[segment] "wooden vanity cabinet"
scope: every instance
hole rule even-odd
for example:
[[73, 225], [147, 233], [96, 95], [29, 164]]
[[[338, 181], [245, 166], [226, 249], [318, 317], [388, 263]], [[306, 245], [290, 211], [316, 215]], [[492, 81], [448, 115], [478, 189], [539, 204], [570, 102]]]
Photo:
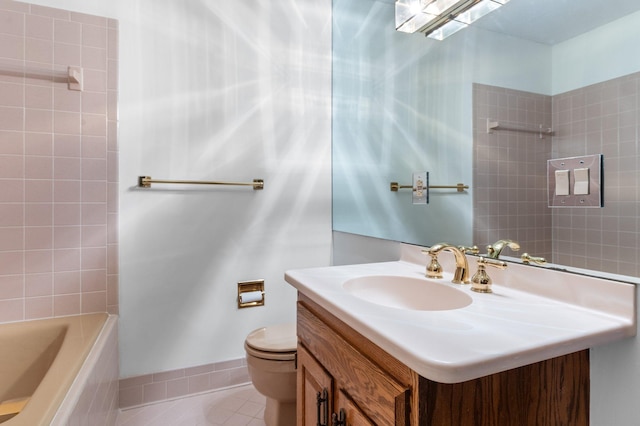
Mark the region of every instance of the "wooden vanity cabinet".
[[326, 424], [334, 405], [329, 396], [333, 391], [333, 379], [330, 375], [308, 351], [298, 343], [297, 356], [297, 424], [307, 426], [316, 426], [320, 424]]
[[519, 425], [589, 425], [589, 358], [586, 350], [461, 383], [449, 384], [435, 382], [422, 377], [307, 297], [299, 293], [297, 317], [298, 348], [297, 371], [297, 426], [354, 426], [369, 425], [462, 426]]
[[[339, 424], [342, 418], [349, 425], [410, 425], [407, 415], [410, 411], [410, 387], [399, 382], [376, 362], [364, 355], [366, 348], [357, 348], [333, 330], [315, 314], [300, 302], [298, 309], [298, 397], [298, 424], [308, 426]], [[331, 421], [335, 414], [336, 422]]]
[[307, 426], [329, 425], [338, 424], [341, 420], [343, 425], [375, 425], [362, 411], [352, 399], [342, 390], [337, 390], [337, 396], [334, 392], [333, 379], [329, 374], [305, 348], [300, 345], [299, 350], [298, 366], [299, 370], [298, 377], [299, 382], [298, 390], [300, 397], [299, 401], [304, 401], [298, 407], [298, 423]]

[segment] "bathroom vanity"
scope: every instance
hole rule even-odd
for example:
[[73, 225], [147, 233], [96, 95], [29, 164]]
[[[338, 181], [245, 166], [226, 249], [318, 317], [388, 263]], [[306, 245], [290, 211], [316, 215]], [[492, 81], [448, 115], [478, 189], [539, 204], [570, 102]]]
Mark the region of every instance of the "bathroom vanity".
[[[588, 349], [461, 383], [448, 384], [437, 382], [424, 378], [303, 295], [300, 295], [298, 306], [298, 425], [313, 426], [319, 424], [332, 425], [331, 416], [343, 412], [347, 425], [528, 425], [557, 424], [588, 425], [589, 403], [589, 364]], [[326, 401], [318, 401], [317, 396], [327, 390]]]
[[[490, 425], [513, 424], [524, 425], [557, 424], [587, 425], [589, 421], [589, 347], [635, 335], [635, 286], [626, 283], [575, 276], [557, 276], [557, 272], [534, 268], [525, 269], [526, 274], [520, 275], [519, 265], [510, 265], [511, 271], [495, 272], [494, 294], [474, 294], [445, 280], [434, 281], [424, 278], [424, 265], [404, 260], [393, 262], [288, 271], [285, 279], [298, 289], [298, 396], [297, 425], [304, 425]], [[442, 305], [401, 307], [405, 302], [430, 296], [419, 292], [403, 295], [401, 287], [408, 280], [422, 280], [425, 286], [444, 285], [469, 294], [470, 302], [461, 307]], [[370, 292], [380, 292], [381, 287], [352, 290], [350, 283], [369, 276], [398, 283], [395, 294], [382, 293], [370, 297]], [[449, 298], [446, 292], [439, 297]]]

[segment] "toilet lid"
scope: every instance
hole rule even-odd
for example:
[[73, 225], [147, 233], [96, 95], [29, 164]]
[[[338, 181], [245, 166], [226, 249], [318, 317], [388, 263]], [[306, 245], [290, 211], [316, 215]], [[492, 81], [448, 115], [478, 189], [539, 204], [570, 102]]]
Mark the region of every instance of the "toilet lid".
[[287, 352], [295, 352], [297, 347], [296, 326], [294, 322], [289, 324], [282, 324], [265, 327], [253, 331], [246, 337], [246, 344], [250, 347], [258, 351], [278, 353]]

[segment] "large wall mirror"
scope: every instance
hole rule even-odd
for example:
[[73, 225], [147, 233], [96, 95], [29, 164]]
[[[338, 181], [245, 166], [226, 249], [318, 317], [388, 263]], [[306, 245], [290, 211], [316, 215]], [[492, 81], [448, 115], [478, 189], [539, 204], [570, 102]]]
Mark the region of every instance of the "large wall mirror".
[[[502, 238], [520, 241], [521, 250], [548, 258], [554, 264], [633, 276], [640, 276], [639, 179], [640, 83], [640, 3], [636, 0], [514, 0], [442, 42], [394, 30], [394, 0], [333, 0], [333, 227], [337, 231], [423, 245], [446, 241], [456, 244], [483, 246]], [[602, 154], [604, 159], [604, 208], [547, 208], [547, 159]], [[427, 205], [413, 205], [411, 190], [390, 191], [390, 182], [411, 185], [412, 172], [428, 171], [431, 186], [469, 184], [469, 190], [432, 189]], [[499, 122], [505, 130], [487, 131], [487, 120]], [[540, 126], [552, 129], [552, 134], [535, 133]]]

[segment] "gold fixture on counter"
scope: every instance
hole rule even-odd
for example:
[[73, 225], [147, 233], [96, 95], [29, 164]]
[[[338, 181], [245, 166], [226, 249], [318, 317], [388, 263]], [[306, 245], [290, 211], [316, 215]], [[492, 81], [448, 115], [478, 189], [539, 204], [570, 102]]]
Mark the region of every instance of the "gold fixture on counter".
[[144, 188], [150, 188], [152, 183], [171, 184], [203, 185], [216, 185], [239, 186], [252, 186], [254, 190], [260, 190], [264, 189], [264, 181], [261, 179], [254, 179], [252, 183], [242, 182], [231, 182], [209, 181], [178, 180], [167, 180], [153, 179], [148, 176], [139, 176], [138, 182], [138, 186]]
[[[453, 278], [451, 282], [457, 284], [468, 284], [470, 283], [468, 262], [465, 254], [458, 247], [445, 243], [439, 243], [432, 246], [428, 249], [423, 249], [422, 252], [431, 256], [432, 261], [427, 268], [426, 276], [432, 278], [441, 278], [442, 269], [437, 260], [437, 255], [442, 251], [450, 251], [455, 255], [456, 267]], [[439, 267], [440, 271], [440, 277], [436, 276]], [[429, 271], [429, 267], [433, 267], [433, 271]]]
[[528, 264], [532, 262], [536, 264], [541, 265], [546, 264], [547, 260], [543, 257], [536, 257], [532, 256], [527, 253], [523, 253], [521, 256], [521, 259], [524, 264]]
[[492, 281], [488, 274], [486, 272], [485, 265], [487, 265], [501, 269], [506, 269], [508, 263], [498, 260], [481, 257], [477, 259], [478, 269], [475, 275], [472, 277], [471, 282], [472, 285], [471, 290], [476, 292], [483, 293], [492, 293], [491, 285]]
[[[462, 183], [459, 183], [455, 185], [429, 185], [428, 188], [431, 189], [455, 189], [459, 192], [463, 192], [467, 189], [469, 189], [469, 186]], [[413, 185], [399, 185], [398, 182], [390, 182], [390, 189], [392, 192], [396, 192], [400, 189], [413, 189]]]
[[475, 245], [470, 247], [462, 246], [458, 246], [458, 247], [463, 253], [468, 254], [479, 254], [479, 248]]
[[[431, 260], [426, 269], [426, 276], [430, 278], [437, 279], [443, 278], [443, 269], [438, 260], [438, 252], [433, 252], [429, 249], [423, 249], [422, 252], [431, 256]], [[463, 255], [468, 254], [478, 254], [480, 249], [476, 246], [468, 247], [463, 246], [459, 246], [458, 249]], [[464, 267], [464, 262], [462, 262], [462, 266]], [[456, 256], [456, 261], [458, 259]]]
[[519, 243], [508, 239], [500, 240], [491, 245], [487, 245], [487, 257], [494, 259], [498, 259], [502, 251], [505, 247], [509, 247], [513, 251], [519, 251], [520, 247]]
[[429, 254], [431, 257], [431, 262], [427, 265], [426, 270], [426, 275], [428, 278], [439, 279], [443, 278], [443, 269], [438, 261], [437, 257], [437, 253], [432, 253], [427, 250], [422, 250], [424, 254]]
[[[257, 280], [238, 282], [237, 286], [238, 298], [237, 296], [238, 308], [246, 308], [250, 307], [263, 306], [265, 303], [264, 280]], [[259, 300], [255, 300], [258, 296]]]

